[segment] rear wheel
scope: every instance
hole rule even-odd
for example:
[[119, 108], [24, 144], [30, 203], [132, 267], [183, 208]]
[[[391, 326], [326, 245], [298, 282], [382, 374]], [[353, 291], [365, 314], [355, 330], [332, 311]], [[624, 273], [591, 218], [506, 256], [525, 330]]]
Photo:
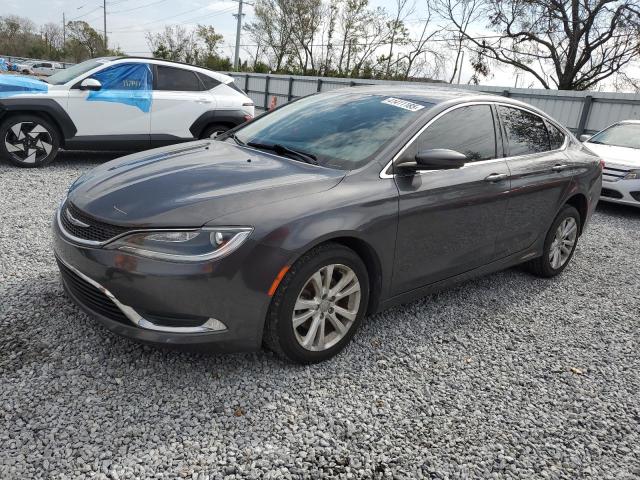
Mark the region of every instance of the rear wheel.
[[360, 325], [365, 314], [369, 296], [369, 282], [366, 267], [358, 255], [350, 249], [341, 245], [330, 243], [317, 247], [306, 254], [292, 266], [275, 293], [268, 315], [265, 331], [265, 344], [272, 350], [284, 358], [297, 363], [316, 363], [332, 357], [342, 350], [349, 342]]
[[557, 216], [547, 234], [544, 245], [543, 255], [529, 262], [527, 265], [530, 271], [538, 276], [545, 277], [553, 277], [561, 273], [569, 263], [575, 251], [577, 244], [581, 223], [580, 213], [572, 206], [566, 204]]
[[231, 127], [221, 124], [214, 124], [206, 127], [202, 133], [200, 138], [203, 139], [210, 138], [214, 138], [218, 135], [227, 131], [230, 130]]
[[18, 167], [30, 168], [43, 166], [53, 161], [57, 154], [60, 143], [60, 137], [56, 128], [50, 123], [44, 119], [34, 115], [17, 115], [8, 118], [0, 124], [0, 155]]

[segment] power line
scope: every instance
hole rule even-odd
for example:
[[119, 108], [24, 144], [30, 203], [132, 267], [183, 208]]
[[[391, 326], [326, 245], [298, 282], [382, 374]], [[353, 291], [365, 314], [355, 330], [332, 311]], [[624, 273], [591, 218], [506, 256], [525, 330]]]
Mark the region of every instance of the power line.
[[[191, 18], [178, 22], [171, 22], [171, 25], [180, 25], [189, 24], [193, 22], [207, 19], [211, 18], [225, 14], [230, 13], [236, 8], [232, 7], [227, 9], [207, 15], [203, 16], [199, 16]], [[129, 29], [114, 30], [109, 33], [119, 33], [123, 34], [130, 33], [137, 33], [144, 32], [148, 30], [148, 28]], [[147, 25], [158, 23], [164, 20], [158, 20], [160, 21], [149, 22], [146, 24], [142, 24], [142, 26]], [[168, 18], [173, 18], [173, 16]]]
[[118, 10], [110, 12], [111, 14], [115, 14], [124, 13], [128, 12], [145, 8], [159, 4], [168, 1], [166, 0], [158, 0], [147, 4], [123, 10]]
[[[130, 25], [114, 31], [112, 33], [116, 32], [120, 32], [131, 31], [131, 28], [138, 28], [138, 31], [143, 31], [139, 29], [140, 27], [162, 22], [184, 15], [202, 10], [202, 7], [197, 7], [175, 14], [155, 20], [140, 24]], [[226, 9], [222, 12], [215, 12], [218, 13], [227, 13], [235, 9], [235, 6], [230, 9]], [[209, 15], [205, 15], [205, 16], [197, 18], [204, 18], [209, 17]]]

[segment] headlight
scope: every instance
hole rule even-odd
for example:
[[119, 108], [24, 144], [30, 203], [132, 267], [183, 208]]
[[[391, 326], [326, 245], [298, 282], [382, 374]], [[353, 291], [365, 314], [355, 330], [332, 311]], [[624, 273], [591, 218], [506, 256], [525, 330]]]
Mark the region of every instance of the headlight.
[[165, 231], [152, 231], [133, 233], [121, 238], [106, 246], [106, 248], [120, 250], [144, 257], [179, 262], [195, 262], [219, 259], [235, 251], [248, 237], [253, 229], [249, 227], [221, 227], [217, 228], [205, 228], [197, 230]]
[[629, 171], [625, 177], [623, 177], [623, 180], [635, 180], [640, 179], [640, 170], [636, 169], [637, 170], [633, 170]]

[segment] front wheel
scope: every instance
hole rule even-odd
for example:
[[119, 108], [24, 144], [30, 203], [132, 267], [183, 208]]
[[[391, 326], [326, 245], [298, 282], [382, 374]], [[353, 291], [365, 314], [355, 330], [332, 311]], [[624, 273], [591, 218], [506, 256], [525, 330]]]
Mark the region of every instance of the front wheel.
[[542, 256], [531, 261], [527, 265], [530, 271], [538, 276], [548, 278], [553, 277], [561, 273], [569, 263], [575, 251], [581, 226], [581, 220], [580, 215], [574, 207], [569, 205], [565, 205], [557, 216], [548, 232], [546, 237]]
[[8, 118], [0, 124], [0, 155], [19, 167], [30, 168], [43, 166], [53, 161], [57, 154], [60, 143], [60, 137], [56, 128], [46, 120], [34, 115], [16, 115]]
[[293, 265], [276, 291], [269, 310], [265, 332], [265, 345], [284, 358], [297, 363], [316, 363], [332, 357], [342, 350], [352, 338], [365, 315], [369, 297], [369, 281], [366, 267], [358, 255], [352, 250], [342, 245], [330, 243], [319, 246], [308, 252]]

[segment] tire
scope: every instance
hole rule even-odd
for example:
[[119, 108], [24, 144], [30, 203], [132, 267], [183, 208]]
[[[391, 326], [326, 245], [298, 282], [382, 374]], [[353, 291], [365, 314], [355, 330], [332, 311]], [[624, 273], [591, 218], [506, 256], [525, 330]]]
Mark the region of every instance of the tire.
[[[318, 363], [336, 355], [348, 344], [360, 325], [366, 313], [369, 297], [369, 280], [366, 266], [358, 255], [352, 250], [342, 245], [334, 243], [327, 243], [314, 248], [301, 257], [288, 271], [275, 293], [267, 317], [264, 335], [264, 342], [267, 347], [286, 360], [302, 364]], [[331, 302], [331, 296], [325, 299], [315, 291], [312, 276], [317, 278], [318, 273], [323, 284], [328, 276], [330, 280], [330, 291], [339, 286], [341, 280], [347, 282], [339, 289], [342, 293], [353, 291], [348, 295]], [[307, 299], [313, 296], [318, 298], [317, 307], [303, 308], [294, 310], [295, 305], [315, 301]], [[294, 315], [297, 311], [298, 319], [309, 318], [294, 328]], [[354, 279], [347, 281], [350, 277], [349, 272], [353, 273]], [[317, 326], [312, 334], [314, 322]], [[308, 346], [302, 346], [306, 339]], [[346, 313], [354, 318], [349, 320]], [[339, 332], [337, 325], [343, 326]]]
[[[560, 274], [567, 266], [571, 260], [575, 251], [577, 244], [581, 227], [581, 218], [579, 213], [573, 206], [565, 205], [558, 214], [547, 234], [545, 239], [542, 256], [532, 260], [525, 265], [530, 272], [537, 276], [545, 278], [550, 278]], [[570, 228], [573, 237], [572, 242], [570, 236], [559, 236], [563, 231], [569, 233]], [[558, 242], [564, 243], [564, 248], [557, 249]], [[552, 256], [552, 252], [556, 252], [560, 256], [558, 261], [558, 256]]]
[[47, 120], [36, 115], [23, 114], [8, 117], [0, 125], [0, 156], [18, 167], [29, 168], [41, 167], [50, 163], [56, 158], [60, 144], [60, 135], [58, 129]]
[[200, 136], [200, 139], [212, 138], [212, 136], [216, 136], [213, 134], [220, 134], [229, 130], [232, 128], [227, 125], [221, 124], [212, 124], [205, 128]]

